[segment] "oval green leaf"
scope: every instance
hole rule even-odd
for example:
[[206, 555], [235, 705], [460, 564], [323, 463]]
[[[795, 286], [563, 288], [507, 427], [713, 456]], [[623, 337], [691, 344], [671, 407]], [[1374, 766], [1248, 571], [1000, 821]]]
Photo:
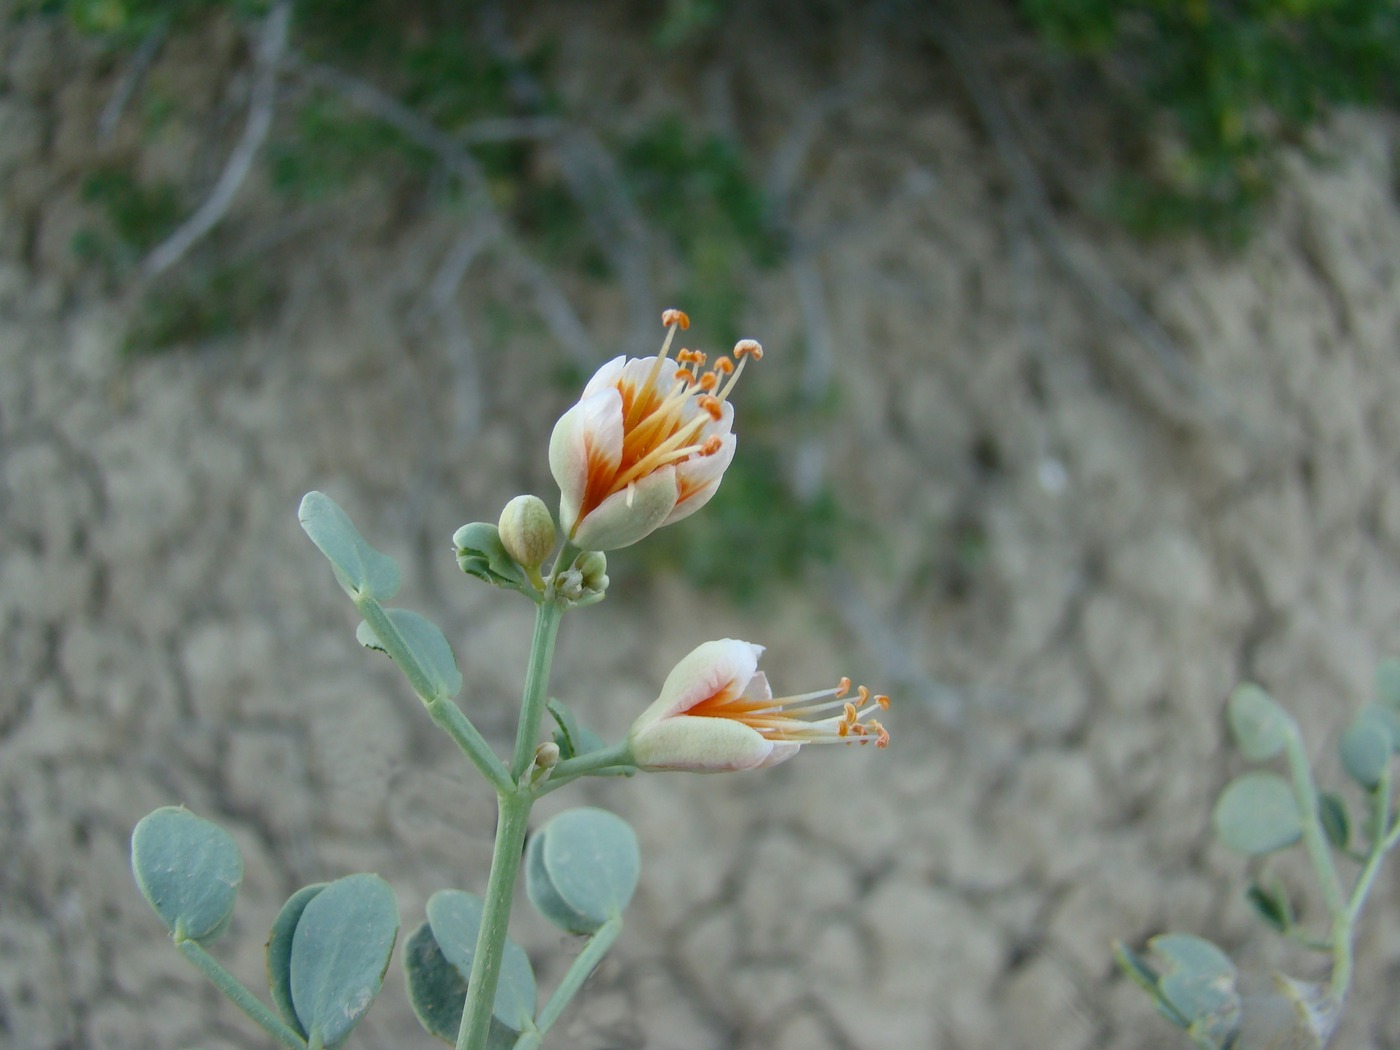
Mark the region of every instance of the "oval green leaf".
[[185, 938], [203, 944], [212, 942], [227, 928], [244, 871], [241, 855], [231, 836], [219, 826], [180, 807], [162, 807], [145, 816], [135, 827], [131, 841], [132, 867], [139, 889], [177, 941]]
[[1365, 788], [1372, 789], [1378, 784], [1390, 760], [1395, 744], [1387, 721], [1377, 715], [1378, 707], [1367, 707], [1358, 715], [1341, 739], [1339, 746], [1340, 759], [1348, 774]]
[[1229, 698], [1227, 710], [1229, 722], [1237, 744], [1246, 759], [1259, 762], [1273, 757], [1283, 750], [1287, 742], [1291, 718], [1265, 690], [1255, 684], [1245, 684], [1238, 687]]
[[[382, 610], [399, 632], [410, 653], [425, 673], [436, 692], [435, 696], [425, 697], [426, 700], [455, 697], [462, 688], [463, 680], [450, 645], [441, 629], [425, 616], [411, 610], [399, 608], [387, 608]], [[382, 640], [367, 622], [361, 621], [356, 630], [357, 640], [363, 645], [381, 652], [387, 652]]]
[[338, 583], [352, 598], [360, 594], [367, 594], [381, 601], [389, 600], [398, 591], [401, 573], [393, 559], [375, 549], [364, 540], [347, 514], [328, 496], [315, 490], [304, 495], [298, 510], [298, 518], [302, 528], [313, 542], [330, 561]]
[[272, 926], [266, 947], [266, 964], [270, 993], [275, 1005], [285, 1021], [305, 1039], [306, 1035], [293, 1005], [291, 994], [291, 956], [294, 932], [306, 906], [328, 883], [317, 883], [302, 888], [292, 895], [284, 905]]
[[610, 919], [621, 914], [633, 896], [639, 876], [640, 854], [635, 834], [625, 820], [606, 810], [584, 807], [561, 812], [536, 833], [526, 852], [526, 891], [541, 914], [562, 928], [574, 933], [592, 933]]
[[447, 1043], [454, 1044], [459, 1030], [467, 988], [467, 979], [446, 960], [437, 944], [429, 924], [425, 921], [406, 941], [403, 953], [406, 986], [413, 1010], [426, 1031]]
[[1215, 945], [1201, 938], [1183, 934], [1166, 934], [1152, 938], [1149, 942], [1152, 958], [1160, 965], [1161, 974], [1157, 987], [1160, 998], [1186, 1020], [1191, 1034], [1211, 1039], [1210, 1045], [1227, 1046], [1238, 1030], [1241, 1014], [1241, 999], [1236, 987], [1238, 972], [1232, 961]]
[[[445, 959], [466, 979], [470, 977], [484, 905], [482, 899], [472, 894], [455, 890], [443, 890], [436, 893], [429, 899], [426, 910], [433, 935]], [[515, 942], [507, 938], [493, 1006], [493, 1017], [516, 1033], [523, 1031], [533, 1023], [537, 1000], [537, 987], [528, 956]]]
[[399, 921], [394, 893], [387, 883], [373, 874], [356, 874], [341, 878], [319, 890], [306, 904], [295, 927], [290, 958], [290, 990], [294, 1010], [310, 1040], [318, 1037], [328, 1049], [340, 1046], [371, 1005], [380, 990], [397, 934]]
[[1269, 853], [1293, 844], [1301, 837], [1301, 825], [1291, 787], [1283, 778], [1273, 773], [1255, 772], [1239, 777], [1228, 785], [1217, 802], [1213, 815], [1214, 828], [1221, 842], [1232, 850], [1251, 855]]

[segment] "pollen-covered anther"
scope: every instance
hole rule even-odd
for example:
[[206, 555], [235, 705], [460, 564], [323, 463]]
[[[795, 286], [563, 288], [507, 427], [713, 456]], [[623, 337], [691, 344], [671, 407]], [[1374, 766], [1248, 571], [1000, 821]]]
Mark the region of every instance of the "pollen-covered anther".
[[699, 450], [698, 455], [705, 456], [713, 455], [719, 452], [723, 446], [723, 440], [717, 435], [712, 435], [706, 439]]
[[675, 308], [668, 308], [662, 312], [662, 322], [664, 326], [669, 327], [674, 325], [680, 328], [680, 330], [687, 330], [690, 326], [690, 320], [687, 314], [680, 310]]
[[851, 679], [846, 676], [842, 676], [839, 681], [833, 696], [838, 699], [842, 698], [850, 691], [852, 684]]
[[718, 397], [706, 394], [697, 399], [698, 406], [710, 415], [713, 420], [718, 421], [722, 419], [723, 415], [722, 402]]
[[860, 705], [864, 705], [870, 701], [870, 690], [864, 685], [857, 686], [857, 691]]
[[735, 367], [734, 361], [727, 356], [718, 358], [713, 367], [717, 373], [730, 374], [734, 371]]
[[713, 391], [718, 384], [718, 375], [711, 371], [699, 376], [696, 382], [699, 388], [704, 391]]

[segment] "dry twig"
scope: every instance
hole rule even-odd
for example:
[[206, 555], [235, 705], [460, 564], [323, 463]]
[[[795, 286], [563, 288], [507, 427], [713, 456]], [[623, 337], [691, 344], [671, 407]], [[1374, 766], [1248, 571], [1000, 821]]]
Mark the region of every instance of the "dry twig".
[[143, 275], [148, 279], [157, 276], [178, 262], [193, 245], [221, 221], [246, 177], [268, 134], [272, 121], [276, 97], [278, 66], [285, 51], [291, 10], [290, 0], [278, 0], [265, 18], [256, 50], [256, 69], [248, 107], [248, 117], [243, 134], [206, 200], [189, 218], [147, 256], [142, 265]]

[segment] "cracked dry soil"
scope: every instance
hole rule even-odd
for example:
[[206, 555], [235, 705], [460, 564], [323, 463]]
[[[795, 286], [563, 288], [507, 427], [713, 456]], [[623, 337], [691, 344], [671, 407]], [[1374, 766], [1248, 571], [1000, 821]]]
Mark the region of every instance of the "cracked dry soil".
[[[826, 749], [764, 774], [597, 784], [549, 800], [602, 803], [633, 821], [644, 844], [643, 882], [619, 945], [557, 1031], [558, 1046], [717, 1050], [1129, 1048], [1182, 1046], [1110, 964], [1109, 943], [1171, 928], [1211, 936], [1251, 967], [1312, 965], [1272, 943], [1242, 902], [1247, 866], [1210, 840], [1208, 808], [1240, 763], [1224, 743], [1223, 697], [1246, 676], [1270, 686], [1303, 722], [1324, 780], [1340, 776], [1332, 749], [1381, 656], [1400, 651], [1400, 219], [1395, 123], [1350, 116], [1327, 131], [1328, 164], [1292, 166], [1275, 215], [1245, 252], [1225, 259], [1196, 244], [1141, 246], [1084, 219], [1063, 218], [1062, 245], [1117, 275], [1182, 349], [1210, 398], [1189, 397], [1026, 228], [977, 116], [916, 50], [891, 48], [864, 94], [818, 123], [793, 220], [814, 242], [842, 409], [818, 436], [828, 478], [875, 534], [850, 546], [840, 577], [777, 590], [742, 610], [619, 556], [610, 600], [565, 621], [553, 687], [606, 735], [622, 732], [676, 658], [712, 635], [762, 640], [774, 682], [805, 689], [845, 672], [895, 694], [890, 751]], [[483, 884], [494, 810], [389, 668], [354, 646], [354, 615], [294, 521], [301, 492], [325, 488], [407, 569], [404, 599], [446, 625], [470, 684], [463, 700], [491, 739], [503, 742], [528, 639], [529, 609], [460, 576], [445, 542], [461, 521], [490, 517], [516, 491], [550, 492], [544, 441], [569, 394], [550, 379], [562, 351], [529, 324], [479, 351], [471, 418], [461, 418], [460, 371], [438, 329], [412, 330], [405, 318], [454, 236], [436, 216], [403, 215], [363, 190], [287, 256], [275, 255], [283, 305], [239, 339], [153, 358], [122, 358], [117, 346], [129, 303], [87, 285], [67, 246], [85, 213], [78, 189], [113, 77], [48, 22], [9, 29], [0, 99], [0, 798], [0, 1043], [15, 1050], [262, 1046], [236, 1014], [174, 955], [128, 875], [130, 827], [152, 807], [181, 802], [233, 831], [248, 872], [232, 929], [217, 953], [258, 988], [264, 932], [286, 894], [303, 883], [367, 869], [390, 879], [410, 929], [435, 888]], [[705, 71], [719, 85], [764, 79], [743, 131], [760, 167], [833, 70], [808, 62], [776, 24]], [[1400, 1047], [1400, 883], [1392, 870], [1379, 884], [1360, 944], [1359, 976], [1337, 1047]], [[594, 107], [694, 103], [675, 79], [645, 82], [646, 47], [601, 23], [566, 35], [575, 97], [602, 83]], [[754, 282], [747, 326], [771, 351], [746, 394], [777, 401], [797, 380], [805, 325], [791, 271], [779, 268]], [[409, 1015], [396, 964], [356, 1046], [435, 1046]], [[521, 907], [515, 931], [550, 984], [568, 947]], [[465, 317], [523, 296], [487, 261], [460, 294]], [[579, 295], [600, 347], [623, 325], [615, 293], [587, 287]]]

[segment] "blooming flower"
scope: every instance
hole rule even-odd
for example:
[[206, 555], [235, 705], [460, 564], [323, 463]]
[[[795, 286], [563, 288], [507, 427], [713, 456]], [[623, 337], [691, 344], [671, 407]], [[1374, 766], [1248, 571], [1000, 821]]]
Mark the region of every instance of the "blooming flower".
[[705, 371], [706, 355], [683, 348], [672, 363], [667, 355], [676, 330], [688, 328], [690, 319], [678, 309], [662, 314], [669, 331], [658, 356], [627, 360], [620, 356], [602, 366], [585, 387], [580, 401], [566, 412], [553, 429], [549, 450], [550, 468], [561, 490], [560, 519], [569, 542], [586, 550], [607, 550], [631, 545], [659, 527], [691, 515], [711, 498], [734, 454], [736, 439], [731, 430], [734, 410], [727, 399], [748, 357], [761, 358], [763, 348], [754, 340], [743, 340]]
[[872, 696], [862, 685], [857, 692], [858, 701], [845, 700], [852, 683], [845, 677], [833, 688], [791, 697], [774, 698], [764, 673], [756, 669], [763, 647], [730, 638], [703, 643], [680, 661], [667, 677], [658, 699], [636, 720], [628, 735], [634, 761], [640, 768], [712, 772], [769, 767], [790, 758], [806, 743], [875, 743], [880, 749], [888, 746], [889, 734], [870, 714], [889, 705], [888, 696]]

